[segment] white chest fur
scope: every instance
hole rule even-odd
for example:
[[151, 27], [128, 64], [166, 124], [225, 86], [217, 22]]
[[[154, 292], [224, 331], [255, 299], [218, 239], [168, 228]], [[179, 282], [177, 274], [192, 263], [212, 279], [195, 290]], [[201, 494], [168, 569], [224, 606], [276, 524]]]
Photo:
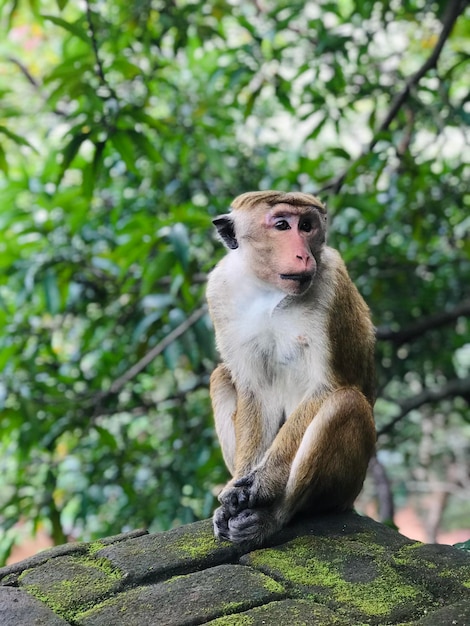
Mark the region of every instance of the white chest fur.
[[265, 420], [274, 428], [278, 428], [281, 421], [289, 416], [300, 403], [314, 396], [328, 383], [328, 349], [326, 325], [326, 314], [323, 307], [316, 307], [306, 300], [290, 297], [278, 290], [260, 287], [259, 282], [246, 280], [238, 285], [232, 283], [223, 306], [223, 315], [218, 324], [217, 343], [222, 358], [229, 368], [239, 388], [250, 390], [261, 403]]

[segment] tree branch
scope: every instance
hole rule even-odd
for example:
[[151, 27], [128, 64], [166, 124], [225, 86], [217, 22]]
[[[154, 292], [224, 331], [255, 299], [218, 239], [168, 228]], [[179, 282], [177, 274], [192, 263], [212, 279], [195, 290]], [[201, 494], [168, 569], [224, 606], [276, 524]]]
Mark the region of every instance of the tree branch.
[[448, 4], [443, 19], [443, 26], [438, 40], [435, 47], [429, 57], [419, 69], [410, 77], [406, 80], [404, 88], [397, 94], [384, 118], [367, 147], [361, 153], [341, 175], [332, 180], [321, 188], [317, 193], [321, 194], [322, 192], [329, 191], [333, 193], [338, 193], [343, 185], [349, 171], [367, 154], [373, 149], [380, 139], [381, 134], [389, 128], [404, 103], [408, 98], [412, 89], [418, 85], [420, 81], [430, 69], [436, 68], [442, 50], [458, 18], [468, 4], [468, 0], [451, 0]]
[[435, 47], [430, 55], [423, 65], [419, 68], [417, 72], [406, 81], [404, 89], [396, 96], [386, 116], [380, 125], [376, 134], [369, 145], [369, 151], [375, 146], [379, 138], [380, 133], [388, 129], [391, 123], [396, 116], [399, 110], [408, 97], [412, 88], [418, 85], [420, 81], [430, 69], [436, 68], [439, 57], [446, 42], [459, 16], [464, 10], [467, 4], [467, 0], [451, 0], [446, 7], [446, 11], [443, 17], [443, 25], [441, 33]]
[[368, 470], [372, 477], [375, 487], [378, 506], [378, 512], [379, 520], [382, 522], [393, 520], [395, 512], [394, 507], [393, 493], [389, 479], [383, 465], [376, 456], [371, 457]]
[[433, 314], [420, 320], [406, 328], [395, 331], [387, 327], [379, 327], [376, 331], [376, 336], [377, 340], [390, 341], [397, 346], [415, 339], [419, 337], [428, 331], [439, 328], [453, 322], [459, 317], [465, 317], [470, 316], [470, 300], [466, 300], [458, 304], [454, 309]]
[[426, 389], [422, 392], [411, 398], [406, 399], [398, 403], [402, 411], [388, 423], [377, 431], [377, 436], [379, 437], [390, 432], [398, 422], [402, 420], [409, 412], [420, 407], [425, 404], [432, 403], [436, 403], [442, 400], [450, 397], [461, 396], [467, 399], [470, 397], [470, 377], [463, 379], [456, 379], [449, 381], [444, 385], [437, 389]]
[[125, 384], [131, 380], [150, 364], [153, 360], [167, 348], [170, 344], [181, 336], [202, 317], [207, 313], [207, 306], [203, 305], [192, 313], [187, 319], [174, 329], [160, 342], [156, 345], [128, 370], [111, 384], [109, 388], [103, 395], [107, 396], [119, 392]]

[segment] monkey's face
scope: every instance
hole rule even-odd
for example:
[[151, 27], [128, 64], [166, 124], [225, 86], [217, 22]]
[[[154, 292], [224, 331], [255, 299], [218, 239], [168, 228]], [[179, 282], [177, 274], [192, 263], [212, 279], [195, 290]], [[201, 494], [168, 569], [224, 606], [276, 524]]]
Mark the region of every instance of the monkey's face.
[[256, 211], [255, 215], [244, 212], [240, 215], [235, 215], [235, 228], [240, 250], [248, 259], [250, 270], [261, 280], [290, 295], [301, 295], [309, 289], [314, 279], [320, 254], [325, 241], [326, 218], [314, 207], [298, 206], [282, 203], [276, 205], [268, 210]]

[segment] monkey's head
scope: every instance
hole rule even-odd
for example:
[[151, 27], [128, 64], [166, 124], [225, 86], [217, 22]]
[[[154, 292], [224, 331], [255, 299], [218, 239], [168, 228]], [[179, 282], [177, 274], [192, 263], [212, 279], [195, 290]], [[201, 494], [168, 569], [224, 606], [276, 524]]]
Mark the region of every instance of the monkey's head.
[[290, 295], [301, 295], [309, 289], [317, 271], [326, 237], [327, 216], [326, 209], [320, 201], [313, 195], [297, 192], [258, 191], [246, 193], [237, 197], [232, 204], [232, 211], [228, 214], [217, 217], [213, 221], [222, 240], [229, 250], [243, 258], [245, 268], [262, 281]]

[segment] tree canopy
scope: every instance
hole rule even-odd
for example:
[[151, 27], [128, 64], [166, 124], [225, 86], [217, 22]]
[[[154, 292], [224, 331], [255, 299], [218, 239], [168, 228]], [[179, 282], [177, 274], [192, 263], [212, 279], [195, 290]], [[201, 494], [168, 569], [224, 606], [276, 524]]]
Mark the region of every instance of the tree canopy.
[[312, 192], [326, 202], [330, 216], [330, 244], [339, 249], [358, 288], [370, 306], [377, 329], [378, 398], [376, 408], [380, 463], [388, 470], [397, 496], [411, 478], [420, 489], [438, 488], [458, 501], [470, 483], [470, 332], [469, 92], [470, 16], [466, 0], [385, 2], [381, 0], [299, 1], [155, 0], [105, 1], [0, 0], [0, 136], [0, 407], [2, 488], [0, 498], [1, 549], [6, 556], [14, 539], [13, 525], [21, 518], [46, 526], [57, 543], [69, 536], [87, 539], [142, 525], [156, 530], [210, 515], [214, 502], [214, 489], [226, 476], [213, 431], [207, 380], [218, 358], [204, 302], [205, 276], [223, 252], [212, 233], [211, 219], [228, 208], [233, 197], [245, 191], [272, 188]]

